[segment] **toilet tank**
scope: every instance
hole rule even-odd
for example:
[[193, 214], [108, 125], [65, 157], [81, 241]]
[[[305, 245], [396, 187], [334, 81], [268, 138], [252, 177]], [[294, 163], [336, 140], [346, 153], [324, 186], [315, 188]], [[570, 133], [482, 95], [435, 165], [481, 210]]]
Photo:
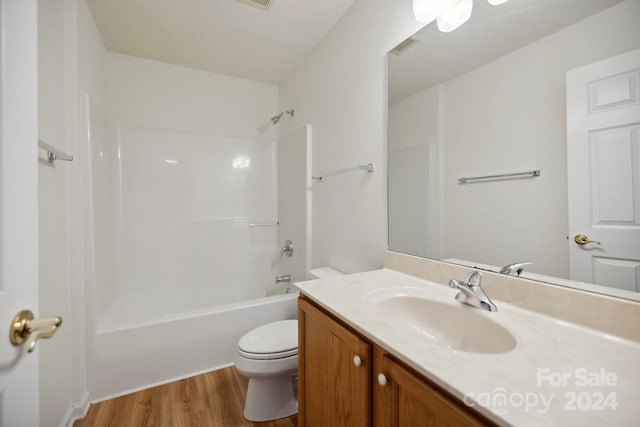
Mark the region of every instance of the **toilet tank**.
[[323, 266], [311, 270], [309, 273], [310, 280], [320, 279], [324, 279], [343, 275], [345, 274], [328, 266]]

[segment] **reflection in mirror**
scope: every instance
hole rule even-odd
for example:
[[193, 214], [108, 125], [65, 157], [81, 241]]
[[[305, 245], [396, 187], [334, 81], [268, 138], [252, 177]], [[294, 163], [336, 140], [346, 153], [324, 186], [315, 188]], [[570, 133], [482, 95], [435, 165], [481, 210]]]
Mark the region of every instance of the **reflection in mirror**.
[[[564, 284], [570, 280], [603, 285], [580, 287], [635, 299], [640, 287], [640, 6], [640, 0], [512, 0], [498, 6], [475, 0], [471, 19], [452, 33], [442, 33], [431, 23], [388, 54], [389, 73], [388, 152], [389, 250], [498, 270], [507, 264], [529, 261], [521, 276]], [[540, 170], [540, 175], [511, 176], [460, 182], [460, 178], [518, 173]]]

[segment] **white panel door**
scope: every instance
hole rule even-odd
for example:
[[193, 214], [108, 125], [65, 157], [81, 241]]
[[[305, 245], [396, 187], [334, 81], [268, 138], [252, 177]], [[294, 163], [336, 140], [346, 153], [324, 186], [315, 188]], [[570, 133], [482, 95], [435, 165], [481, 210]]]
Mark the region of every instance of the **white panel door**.
[[640, 49], [567, 72], [567, 141], [568, 167], [570, 279], [593, 283], [633, 291], [640, 291]]
[[38, 353], [26, 354], [24, 348], [13, 346], [9, 341], [9, 326], [15, 314], [24, 309], [36, 311], [38, 307], [37, 292], [38, 265], [37, 174], [37, 5], [35, 0], [0, 0], [0, 33], [2, 49], [2, 57], [0, 66], [1, 120], [1, 156], [0, 169], [2, 181], [0, 199], [1, 229], [0, 274], [0, 427], [35, 427], [39, 425]]

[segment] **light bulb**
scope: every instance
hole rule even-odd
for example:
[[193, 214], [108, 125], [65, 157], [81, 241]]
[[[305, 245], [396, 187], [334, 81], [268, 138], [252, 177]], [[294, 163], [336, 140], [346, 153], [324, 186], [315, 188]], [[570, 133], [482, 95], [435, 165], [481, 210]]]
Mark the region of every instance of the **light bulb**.
[[437, 25], [439, 30], [443, 32], [449, 32], [453, 31], [469, 20], [472, 12], [473, 4], [473, 0], [461, 0], [452, 7], [437, 18]]
[[232, 165], [234, 169], [245, 169], [250, 167], [250, 158], [240, 155], [233, 160], [233, 161]]
[[415, 18], [419, 22], [424, 23], [428, 23], [432, 21], [437, 17], [437, 13], [442, 9], [441, 0], [413, 0], [413, 10]]
[[491, 5], [496, 6], [505, 3], [510, 0], [487, 0], [487, 2]]

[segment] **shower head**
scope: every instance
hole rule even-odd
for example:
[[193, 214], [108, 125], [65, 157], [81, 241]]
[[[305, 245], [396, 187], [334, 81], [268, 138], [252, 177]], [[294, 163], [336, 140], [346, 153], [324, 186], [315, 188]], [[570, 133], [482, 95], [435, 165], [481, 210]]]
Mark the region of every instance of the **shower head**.
[[271, 120], [274, 125], [278, 123], [281, 118], [284, 114], [284, 112], [282, 112], [272, 117]]
[[295, 110], [293, 109], [289, 110], [287, 110], [283, 111], [278, 114], [274, 116], [270, 119], [274, 125], [278, 123], [282, 117], [286, 114], [290, 115], [292, 117], [294, 116]]

